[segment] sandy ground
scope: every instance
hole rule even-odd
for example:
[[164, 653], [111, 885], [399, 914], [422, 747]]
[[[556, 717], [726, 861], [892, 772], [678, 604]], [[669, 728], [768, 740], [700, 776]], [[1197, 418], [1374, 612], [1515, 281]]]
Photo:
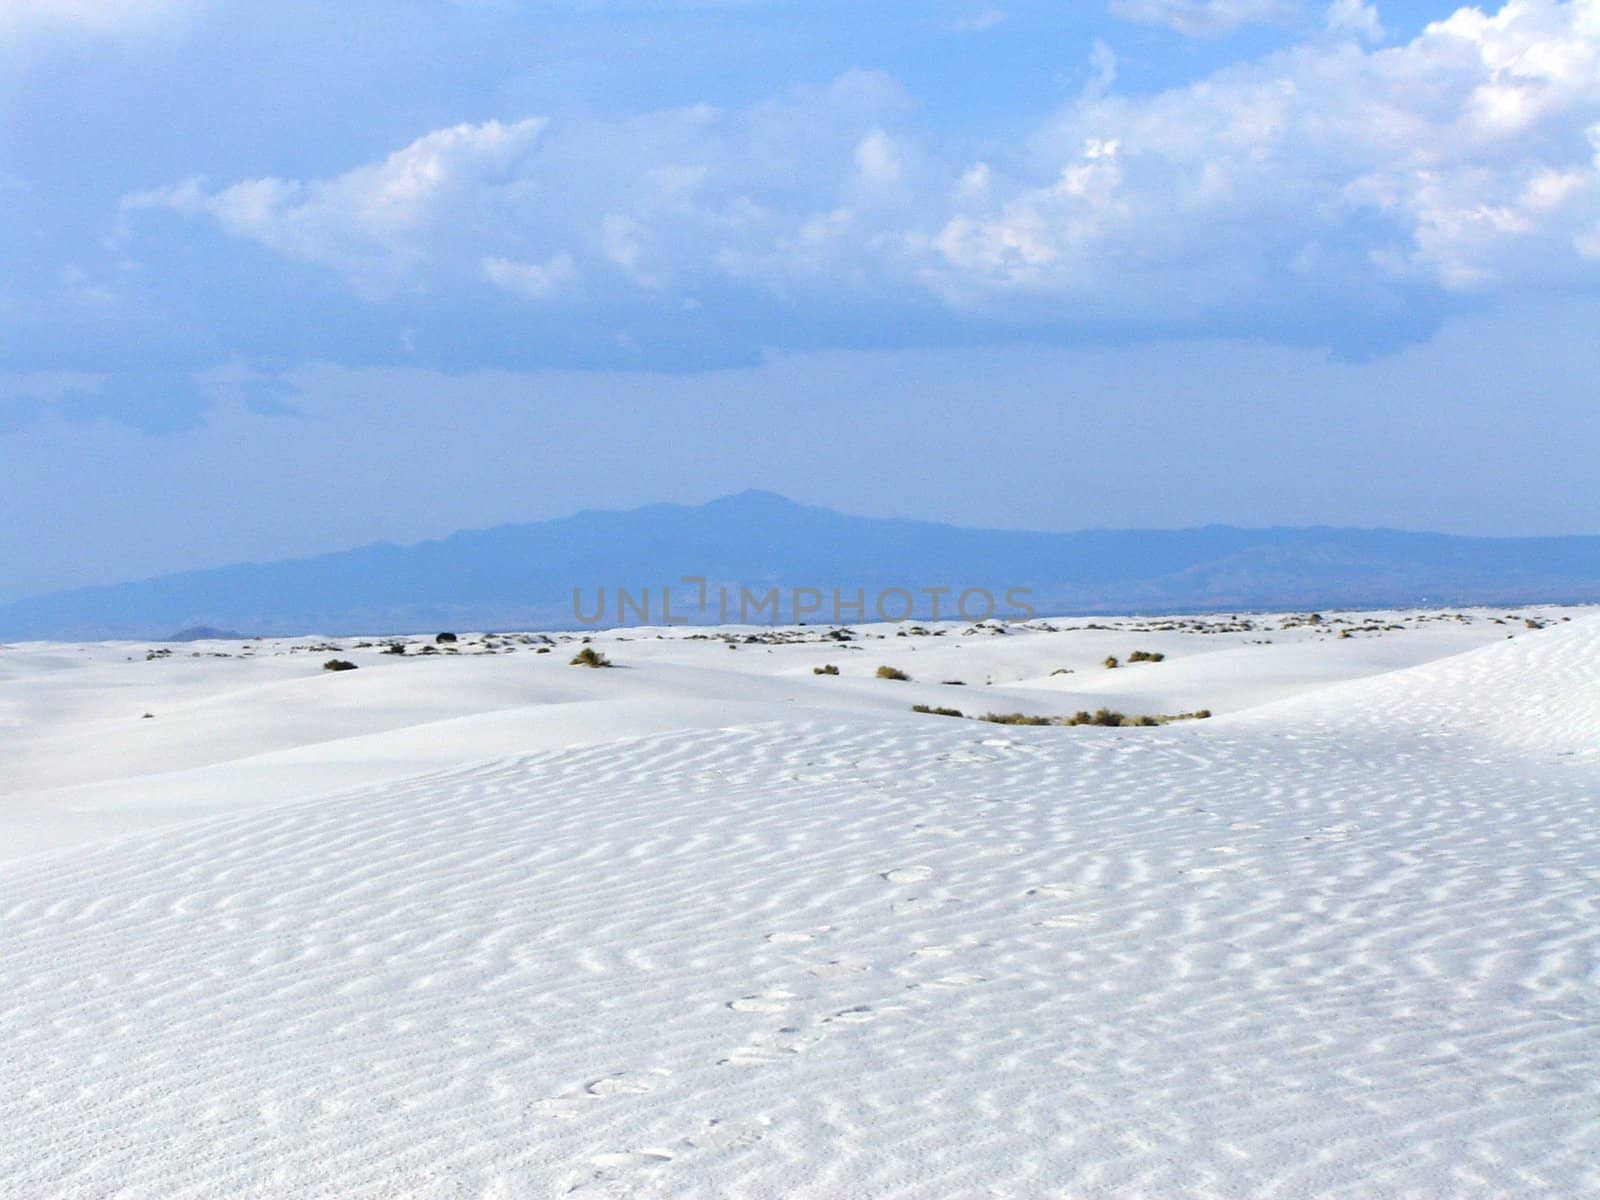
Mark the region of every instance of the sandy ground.
[[[462, 634], [452, 648], [412, 637], [402, 658], [376, 639], [0, 647], [0, 1056], [0, 1194], [33, 1197], [356, 1197], [1575, 1196], [1600, 1190], [1600, 616], [1590, 609], [1033, 622], [1028, 627], [862, 627], [835, 641], [826, 630], [641, 630], [594, 636], [614, 670], [574, 668], [570, 636]], [[1133, 715], [1215, 714], [1151, 728], [1022, 727], [912, 713], [913, 704], [1051, 716], [1108, 707]]]

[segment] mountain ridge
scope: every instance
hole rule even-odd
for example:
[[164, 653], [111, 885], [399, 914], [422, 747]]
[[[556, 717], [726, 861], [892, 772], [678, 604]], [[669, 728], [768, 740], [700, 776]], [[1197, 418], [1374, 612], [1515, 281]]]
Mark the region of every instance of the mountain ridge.
[[[461, 531], [409, 545], [384, 542], [275, 562], [234, 564], [46, 594], [0, 605], [0, 639], [150, 638], [177, 628], [205, 626], [272, 634], [418, 631], [435, 628], [576, 627], [574, 589], [661, 589], [688, 576], [705, 578], [712, 587], [902, 590], [917, 596], [931, 588], [1026, 589], [1037, 614], [1234, 609], [1600, 601], [1600, 537], [1487, 538], [1401, 530], [1274, 526], [1252, 528], [1218, 524], [1167, 530], [1091, 529], [1065, 533], [975, 528], [917, 519], [858, 517], [753, 488], [696, 506], [662, 502], [629, 510], [585, 510], [563, 518]], [[926, 619], [930, 607], [921, 603], [909, 615]]]

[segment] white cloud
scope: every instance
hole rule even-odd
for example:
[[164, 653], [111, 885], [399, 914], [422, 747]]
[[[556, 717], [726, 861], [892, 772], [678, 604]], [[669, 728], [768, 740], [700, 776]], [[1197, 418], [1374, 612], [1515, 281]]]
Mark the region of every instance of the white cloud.
[[1299, 8], [1297, 0], [1113, 0], [1111, 10], [1116, 15], [1130, 21], [1163, 26], [1190, 37], [1212, 37], [1227, 34], [1245, 24], [1283, 21], [1293, 17]]
[[1096, 39], [1092, 44], [1090, 56], [1090, 77], [1083, 90], [1084, 99], [1094, 99], [1103, 96], [1111, 91], [1116, 82], [1119, 66], [1119, 60], [1114, 50], [1104, 40]]
[[[801, 88], [747, 109], [729, 112], [705, 106], [657, 111], [626, 120], [549, 123], [540, 118], [454, 127], [430, 133], [380, 161], [323, 180], [253, 179], [215, 190], [197, 180], [125, 198], [127, 209], [169, 208], [298, 259], [334, 268], [364, 295], [379, 298], [450, 277], [484, 279], [509, 288], [513, 264], [533, 261], [545, 272], [562, 255], [561, 280], [597, 272], [645, 289], [698, 286], [708, 271], [745, 279], [773, 272], [819, 216], [847, 203], [885, 214], [912, 188], [917, 162], [884, 126], [906, 106], [901, 92], [883, 76], [855, 71], [822, 88]], [[803, 272], [821, 270], [827, 254], [851, 248], [814, 240], [792, 263]]]
[[997, 7], [990, 6], [978, 9], [968, 14], [950, 21], [947, 27], [951, 32], [966, 33], [979, 33], [986, 32], [997, 27], [1006, 21], [1008, 13]]
[[874, 129], [857, 143], [854, 154], [858, 177], [865, 186], [875, 189], [891, 187], [902, 180], [903, 170], [898, 151], [892, 138], [881, 129]]
[[145, 29], [199, 7], [202, 0], [0, 0], [0, 37], [14, 36], [33, 31], [76, 31], [99, 35], [106, 35]]
[[97, 387], [101, 381], [99, 377], [87, 372], [52, 371], [23, 373], [0, 372], [0, 400], [31, 399], [52, 402], [71, 392]]
[[1352, 35], [1367, 41], [1376, 42], [1383, 40], [1386, 35], [1375, 4], [1366, 3], [1362, 0], [1333, 0], [1326, 10], [1324, 20], [1326, 28], [1334, 34]]
[[[323, 180], [250, 179], [216, 190], [195, 181], [127, 200], [130, 208], [165, 206], [297, 259], [333, 268], [369, 297], [450, 284], [492, 286], [548, 303], [681, 305], [743, 288], [784, 296], [854, 294], [893, 307], [918, 292], [968, 312], [1070, 320], [1081, 313], [1182, 323], [1220, 312], [1271, 313], [1288, 293], [1329, 297], [1342, 306], [1404, 288], [1467, 291], [1600, 285], [1600, 0], [1511, 0], [1494, 13], [1467, 7], [1401, 45], [1371, 49], [1360, 36], [1315, 39], [1163, 93], [1115, 95], [1113, 55], [1097, 52], [1094, 83], [1029, 137], [987, 147], [981, 159], [946, 150], [908, 124], [908, 104], [889, 79], [860, 72], [739, 110], [669, 109], [624, 119], [496, 122], [439, 129], [384, 158]], [[1367, 5], [1334, 5], [1343, 28], [1370, 34]]]
[[530, 299], [543, 300], [553, 297], [565, 288], [576, 276], [575, 265], [570, 255], [558, 254], [542, 263], [520, 262], [494, 257], [486, 258], [482, 264], [485, 278], [499, 286]]
[[1234, 302], [1298, 271], [1326, 274], [1332, 288], [1396, 279], [1458, 290], [1596, 280], [1595, 263], [1583, 260], [1600, 212], [1600, 0], [1513, 0], [1493, 15], [1467, 8], [1428, 28], [1407, 45], [1369, 52], [1348, 41], [1300, 47], [1253, 65], [1226, 70], [1187, 88], [1140, 98], [1089, 100], [1062, 113], [1044, 138], [1059, 163], [1049, 181], [991, 190], [992, 202], [955, 215], [932, 242], [944, 265], [929, 275], [948, 295], [971, 298], [971, 288], [1099, 291], [1102, 300], [1138, 308], [1142, 290], [1177, 286], [1196, 305]]
[[211, 193], [196, 179], [171, 188], [129, 196], [124, 203], [130, 208], [169, 207], [189, 216], [208, 214], [228, 233], [257, 241], [290, 257], [333, 267], [360, 291], [377, 299], [394, 292], [428, 262], [438, 263], [475, 239], [501, 206], [513, 208], [529, 187], [527, 157], [546, 125], [542, 119], [532, 118], [510, 123], [463, 124], [431, 132], [379, 161], [325, 180], [311, 182], [270, 178], [247, 180]]

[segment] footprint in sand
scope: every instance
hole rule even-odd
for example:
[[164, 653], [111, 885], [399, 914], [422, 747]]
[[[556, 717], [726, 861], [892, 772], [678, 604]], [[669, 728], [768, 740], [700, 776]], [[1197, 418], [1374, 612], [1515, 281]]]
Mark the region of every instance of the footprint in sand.
[[911, 884], [924, 882], [932, 878], [934, 873], [931, 867], [921, 865], [898, 868], [881, 873], [881, 877], [888, 882], [896, 884]]
[[1036, 927], [1051, 929], [1079, 927], [1093, 924], [1097, 918], [1093, 915], [1073, 914], [1060, 914], [1035, 923]]
[[636, 1095], [648, 1093], [657, 1086], [659, 1079], [666, 1072], [619, 1072], [596, 1079], [585, 1085], [585, 1092], [592, 1097], [604, 1097], [618, 1095]]
[[641, 1095], [654, 1090], [660, 1079], [668, 1073], [664, 1069], [645, 1072], [618, 1072], [591, 1080], [580, 1088], [555, 1096], [534, 1101], [527, 1106], [528, 1115], [537, 1119], [570, 1121], [575, 1120], [599, 1100], [612, 1096]]
[[592, 1098], [586, 1094], [571, 1094], [535, 1101], [528, 1106], [528, 1114], [537, 1119], [573, 1121], [592, 1103]]
[[1063, 884], [1047, 884], [1030, 888], [1025, 894], [1029, 897], [1064, 898], [1078, 894], [1084, 890], [1077, 885]]
[[767, 934], [765, 940], [768, 944], [779, 945], [795, 945], [809, 943], [815, 940], [815, 935], [807, 932], [793, 931], [780, 931]]
[[804, 1032], [794, 1027], [786, 1027], [773, 1034], [757, 1037], [718, 1061], [719, 1066], [755, 1067], [776, 1063], [805, 1051], [822, 1040], [821, 1032]]
[[988, 858], [1011, 857], [1019, 855], [1025, 852], [1027, 847], [1018, 843], [1006, 844], [981, 848], [978, 852], [980, 858]]
[[759, 1117], [749, 1120], [715, 1118], [707, 1121], [704, 1129], [686, 1140], [693, 1146], [716, 1150], [731, 1150], [744, 1148], [760, 1142], [765, 1136], [767, 1127], [771, 1126], [771, 1117]]
[[599, 1153], [589, 1160], [596, 1167], [603, 1170], [657, 1166], [670, 1162], [674, 1158], [670, 1152], [660, 1149], [642, 1149]]
[[974, 973], [960, 972], [935, 979], [919, 984], [911, 984], [907, 987], [911, 989], [923, 988], [941, 990], [954, 990], [986, 982], [986, 977]]
[[929, 897], [913, 897], [892, 902], [889, 909], [897, 915], [912, 916], [937, 911], [960, 902], [953, 899], [944, 899]]
[[865, 1024], [876, 1020], [878, 1016], [877, 1012], [867, 1005], [857, 1005], [839, 1011], [824, 1019], [823, 1023]]
[[772, 991], [742, 997], [729, 1002], [726, 1007], [737, 1012], [772, 1013], [785, 1011], [797, 997], [793, 993], [784, 991]]

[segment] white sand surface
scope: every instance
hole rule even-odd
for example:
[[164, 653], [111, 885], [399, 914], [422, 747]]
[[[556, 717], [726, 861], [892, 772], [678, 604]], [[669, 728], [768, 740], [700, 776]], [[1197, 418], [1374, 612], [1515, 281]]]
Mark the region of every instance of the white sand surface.
[[[616, 670], [570, 667], [575, 642], [462, 636], [458, 654], [396, 657], [348, 639], [159, 646], [0, 646], [0, 1130], [0, 1197], [1081, 1197], [1576, 1196], [1600, 1192], [1600, 623], [1593, 610], [1515, 610], [1220, 621], [1057, 621], [1010, 629], [868, 627], [841, 645], [804, 632], [661, 630], [595, 636]], [[1106, 705], [1133, 714], [1217, 713], [1156, 728], [1014, 727], [911, 713], [912, 703], [1053, 715]], [[1108, 671], [1100, 661], [1138, 648], [1167, 658]], [[911, 683], [873, 678], [881, 663], [907, 671]], [[323, 672], [336, 655], [360, 670]]]

